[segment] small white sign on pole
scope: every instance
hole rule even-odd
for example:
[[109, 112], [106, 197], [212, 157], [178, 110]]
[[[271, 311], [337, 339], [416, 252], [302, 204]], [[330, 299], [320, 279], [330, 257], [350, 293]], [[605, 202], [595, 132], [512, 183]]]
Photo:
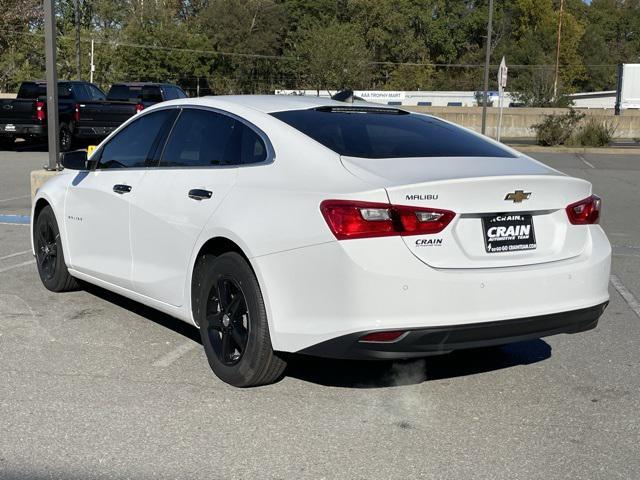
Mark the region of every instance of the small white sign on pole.
[[500, 110], [498, 126], [497, 131], [497, 140], [500, 141], [501, 135], [502, 119], [503, 113], [503, 109], [504, 89], [507, 85], [508, 67], [507, 68], [505, 57], [503, 56], [499, 67], [498, 74], [499, 103]]

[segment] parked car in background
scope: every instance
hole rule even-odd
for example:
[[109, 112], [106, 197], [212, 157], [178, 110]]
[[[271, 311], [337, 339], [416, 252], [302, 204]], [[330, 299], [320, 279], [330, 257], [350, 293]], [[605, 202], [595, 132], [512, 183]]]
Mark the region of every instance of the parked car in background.
[[[33, 139], [47, 141], [46, 82], [42, 81], [26, 81], [21, 84], [16, 99], [8, 99], [0, 100], [0, 142], [4, 148], [12, 146], [16, 138]], [[73, 141], [73, 137], [78, 121], [79, 103], [96, 98], [105, 98], [104, 93], [96, 86], [87, 82], [73, 81], [60, 81], [58, 85], [59, 133], [60, 149], [65, 152], [71, 148]]]
[[77, 138], [102, 140], [128, 119], [145, 108], [164, 101], [184, 98], [188, 97], [181, 88], [175, 85], [162, 83], [137, 82], [133, 83], [121, 83], [113, 84], [105, 98], [98, 101], [85, 102], [80, 105], [79, 114], [80, 123], [77, 133]]
[[[83, 81], [59, 81], [58, 85], [59, 137], [61, 151], [69, 151], [77, 140], [102, 140], [129, 118], [148, 106], [167, 100], [185, 98], [185, 92], [175, 85], [158, 83], [140, 83], [114, 84], [107, 95], [96, 85]], [[21, 85], [16, 99], [0, 99], [0, 148], [11, 148], [17, 138], [47, 142], [46, 81], [25, 81]]]

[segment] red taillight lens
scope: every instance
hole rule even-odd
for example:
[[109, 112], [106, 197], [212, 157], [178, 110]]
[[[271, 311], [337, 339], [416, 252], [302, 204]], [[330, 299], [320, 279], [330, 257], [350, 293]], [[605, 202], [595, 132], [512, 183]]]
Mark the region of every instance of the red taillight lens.
[[360, 342], [393, 342], [399, 339], [406, 331], [383, 331], [381, 332], [374, 332], [366, 335], [359, 339]]
[[136, 113], [137, 113], [141, 112], [144, 108], [144, 105], [140, 103], [136, 104]]
[[45, 109], [45, 103], [41, 101], [36, 101], [36, 119], [41, 122], [45, 121], [46, 117], [44, 107]]
[[455, 213], [451, 211], [428, 208], [419, 208], [408, 206], [395, 206], [392, 207], [399, 217], [403, 228], [402, 235], [410, 235], [433, 234], [441, 232], [455, 217]]
[[338, 240], [389, 236], [434, 234], [443, 230], [451, 221], [455, 217], [455, 213], [450, 211], [428, 208], [405, 206], [399, 206], [382, 203], [377, 203], [342, 200], [326, 200], [321, 203], [320, 209], [331, 230]]
[[79, 104], [75, 104], [74, 109], [74, 119], [77, 123], [78, 122], [80, 121], [80, 106]]
[[599, 221], [601, 209], [601, 198], [595, 195], [591, 195], [591, 196], [578, 202], [572, 204], [566, 207], [566, 210], [570, 223], [574, 225], [578, 225], [597, 224]]

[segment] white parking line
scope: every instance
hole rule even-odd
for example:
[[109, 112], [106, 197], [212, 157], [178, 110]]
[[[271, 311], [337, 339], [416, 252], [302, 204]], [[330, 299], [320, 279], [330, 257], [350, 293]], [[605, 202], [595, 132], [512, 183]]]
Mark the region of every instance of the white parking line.
[[10, 202], [11, 201], [25, 199], [30, 197], [30, 195], [23, 195], [23, 196], [8, 198], [4, 199], [0, 199], [0, 203]]
[[579, 154], [576, 154], [579, 159], [585, 164], [591, 168], [594, 169], [596, 168], [593, 164], [586, 160], [583, 155]]
[[180, 345], [170, 352], [165, 355], [161, 357], [152, 364], [155, 367], [165, 368], [167, 367], [190, 351], [196, 348], [198, 344], [192, 341], [190, 341]]
[[11, 270], [14, 269], [33, 264], [35, 264], [35, 260], [31, 260], [24, 262], [8, 267], [2, 268], [0, 269], [0, 273], [3, 273]]
[[32, 253], [31, 250], [26, 250], [28, 251], [19, 252], [8, 255], [1, 257], [0, 256], [0, 261], [16, 257], [30, 253]]
[[611, 275], [610, 279], [612, 284], [625, 301], [634, 312], [639, 319], [640, 317], [640, 303], [635, 297], [625, 286], [619, 278], [615, 275]]

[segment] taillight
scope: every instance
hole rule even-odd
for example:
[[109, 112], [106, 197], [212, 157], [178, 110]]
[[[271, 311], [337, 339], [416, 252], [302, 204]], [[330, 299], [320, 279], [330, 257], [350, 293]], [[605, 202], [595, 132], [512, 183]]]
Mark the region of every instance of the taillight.
[[332, 232], [338, 240], [404, 235], [419, 235], [439, 233], [454, 219], [455, 213], [450, 211], [431, 208], [392, 205], [383, 203], [377, 203], [342, 200], [324, 200], [319, 207]]
[[79, 104], [75, 104], [74, 109], [74, 119], [77, 123], [78, 122], [80, 121], [80, 106]]
[[570, 223], [574, 225], [578, 225], [597, 224], [599, 221], [601, 209], [601, 198], [595, 195], [591, 195], [591, 196], [580, 201], [573, 203], [566, 207], [566, 210]]
[[144, 108], [144, 105], [141, 103], [137, 103], [135, 109], [136, 107], [136, 113], [137, 113], [141, 112]]
[[40, 101], [36, 101], [36, 119], [41, 122], [44, 122], [46, 118], [45, 112], [44, 107], [45, 109], [45, 102]]

